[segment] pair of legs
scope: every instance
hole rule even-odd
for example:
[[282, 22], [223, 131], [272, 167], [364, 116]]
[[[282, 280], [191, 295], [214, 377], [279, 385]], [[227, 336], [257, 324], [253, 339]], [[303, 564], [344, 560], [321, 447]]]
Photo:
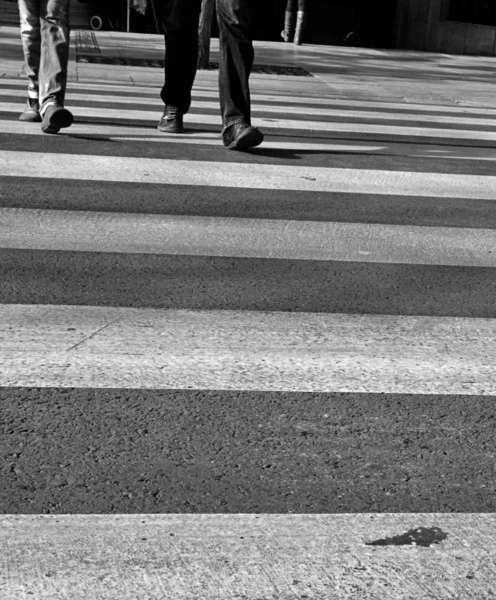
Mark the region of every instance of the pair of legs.
[[69, 52], [69, 6], [70, 0], [18, 0], [21, 30], [21, 37], [28, 80], [28, 104], [25, 111], [21, 116], [21, 120], [34, 121], [42, 121], [42, 129], [48, 133], [56, 133], [60, 128], [69, 126], [72, 122], [72, 115], [63, 107], [67, 82], [67, 71]]
[[[249, 79], [254, 57], [254, 53], [251, 35], [251, 19], [255, 0], [215, 0], [220, 36], [219, 42], [220, 46], [219, 89], [224, 141], [229, 140], [240, 127], [250, 128], [251, 142], [264, 136], [251, 125]], [[182, 116], [188, 112], [191, 102], [191, 92], [197, 69], [198, 53], [198, 29], [201, 6], [201, 0], [166, 0], [164, 17], [165, 33], [165, 81], [161, 93], [161, 97], [166, 107], [171, 107]], [[164, 121], [164, 126], [159, 128], [163, 131], [168, 131]]]
[[298, 45], [300, 45], [306, 21], [307, 11], [307, 0], [287, 0], [285, 15], [285, 27], [280, 36], [287, 42], [293, 42]]

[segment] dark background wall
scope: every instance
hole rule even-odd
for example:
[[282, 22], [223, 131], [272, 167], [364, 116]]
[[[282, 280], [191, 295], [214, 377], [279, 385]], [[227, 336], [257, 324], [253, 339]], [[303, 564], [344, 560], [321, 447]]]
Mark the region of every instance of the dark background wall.
[[[397, 0], [307, 0], [308, 8], [308, 20], [303, 41], [307, 43], [330, 45], [342, 45], [348, 33], [355, 30], [355, 36], [350, 41], [350, 45], [361, 45], [380, 48], [392, 48], [394, 43], [394, 33]], [[254, 19], [254, 37], [258, 40], [281, 40], [280, 33], [283, 28], [286, 0], [256, 0]], [[71, 20], [74, 28], [89, 27], [89, 16], [94, 13], [108, 13], [116, 29], [124, 30], [126, 26], [126, 4], [124, 0], [99, 0], [92, 3], [82, 3], [77, 0], [71, 0]], [[131, 30], [137, 32], [156, 32], [153, 14], [150, 7], [145, 18], [131, 11]], [[18, 22], [17, 3], [0, 1], [0, 22]], [[163, 4], [163, 0], [155, 0], [157, 14]], [[214, 35], [218, 34], [215, 26]]]
[[470, 0], [470, 2], [466, 0], [450, 0], [447, 18], [450, 20], [492, 26], [496, 25], [496, 2], [493, 0]]
[[[349, 32], [356, 31], [354, 41], [366, 46], [387, 48], [393, 46], [396, 6], [397, 0], [307, 0], [308, 18], [305, 31], [304, 42], [316, 44], [328, 44], [341, 45]], [[283, 28], [286, 0], [256, 0], [253, 24], [255, 40], [281, 41], [280, 33]], [[95, 8], [105, 6], [118, 23], [118, 28], [125, 28], [125, 3], [118, 0], [106, 0], [106, 2], [95, 3]], [[155, 22], [150, 7], [145, 18], [132, 11], [131, 27], [132, 31], [155, 31]], [[161, 0], [155, 0], [156, 10], [160, 18]], [[216, 37], [218, 33], [214, 24], [213, 32]], [[77, 0], [73, 0], [73, 5], [77, 4]]]
[[[389, 48], [393, 46], [396, 6], [396, 0], [307, 0], [308, 8], [308, 20], [304, 39], [307, 43], [341, 45], [349, 32], [355, 31], [356, 37], [362, 45]], [[286, 0], [273, 0], [269, 2], [265, 0], [258, 0], [254, 18], [254, 32], [256, 39], [276, 40], [280, 39], [280, 33], [283, 27]]]

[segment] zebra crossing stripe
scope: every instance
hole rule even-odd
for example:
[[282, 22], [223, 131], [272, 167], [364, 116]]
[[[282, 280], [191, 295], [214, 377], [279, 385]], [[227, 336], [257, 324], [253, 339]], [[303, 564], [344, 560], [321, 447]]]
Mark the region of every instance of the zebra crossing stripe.
[[[415, 154], [417, 158], [426, 158], [430, 160], [471, 161], [496, 161], [496, 151], [486, 147], [452, 146], [448, 148], [444, 145], [431, 143], [403, 143], [389, 141], [385, 143], [362, 140], [347, 141], [343, 139], [334, 141], [322, 139], [310, 142], [300, 138], [286, 139], [268, 137], [264, 140], [263, 149], [290, 150], [302, 154], [308, 151], [339, 153], [350, 153], [366, 155], [397, 156], [404, 157], [409, 155], [409, 151], [415, 146]], [[71, 136], [93, 136], [97, 139], [107, 138], [111, 141], [124, 142], [144, 142], [151, 143], [212, 146], [220, 149], [222, 144], [219, 132], [191, 130], [183, 134], [165, 135], [153, 127], [147, 126], [124, 126], [120, 124], [106, 124], [74, 123], [69, 130]], [[38, 136], [46, 137], [41, 128], [17, 121], [5, 121], [2, 125], [2, 134]], [[66, 135], [62, 132], [59, 137]]]
[[496, 393], [496, 319], [487, 319], [235, 311], [168, 310], [69, 306], [1, 305], [0, 310], [3, 342], [0, 351], [2, 366], [0, 385], [18, 387], [61, 387], [185, 389], [267, 391], [391, 393], [488, 395]]
[[[328, 133], [355, 133], [375, 135], [386, 135], [394, 137], [405, 136], [414, 137], [420, 140], [427, 138], [455, 139], [475, 142], [496, 141], [496, 131], [465, 129], [450, 129], [446, 128], [407, 126], [353, 122], [353, 116], [349, 117], [351, 122], [341, 122], [287, 119], [269, 115], [254, 117], [253, 124], [262, 127], [293, 131], [312, 131]], [[156, 121], [160, 116], [160, 107], [155, 110], [131, 109], [119, 109], [119, 120], [150, 121]], [[110, 122], [116, 118], [116, 109], [85, 107], [80, 112], [87, 118], [94, 118], [105, 119]], [[215, 114], [201, 114], [189, 113], [187, 118], [190, 125], [214, 125], [220, 127], [220, 117]], [[19, 113], [23, 107], [16, 103], [2, 103], [1, 109], [6, 112]]]
[[[97, 138], [105, 137], [113, 141], [144, 142], [142, 141], [168, 144], [205, 145], [220, 148], [222, 143], [219, 132], [205, 131], [192, 131], [182, 134], [167, 135], [150, 126], [126, 126], [116, 123], [102, 124], [74, 123], [69, 130], [71, 135], [93, 135]], [[296, 140], [290, 141], [265, 139], [263, 148], [284, 149], [297, 151], [316, 150], [332, 152], [371, 152], [378, 151], [404, 154], [404, 144], [388, 145], [386, 150], [384, 146], [364, 141], [347, 142], [343, 139], [336, 142], [322, 140], [318, 142], [308, 142]], [[6, 134], [38, 136], [45, 136], [40, 127], [34, 127], [30, 124], [18, 121], [4, 121], [1, 133]], [[461, 147], [456, 150], [457, 158], [473, 158], [479, 160], [496, 160], [496, 152], [486, 149]], [[425, 148], [435, 158], [436, 146], [430, 145]], [[65, 134], [61, 132], [59, 139]]]
[[[256, 89], [250, 94], [254, 107], [263, 103], [276, 102], [284, 111], [285, 105], [295, 105], [336, 107], [349, 109], [354, 108], [358, 109], [387, 110], [389, 114], [396, 112], [437, 114], [448, 115], [496, 117], [496, 109], [489, 106], [474, 106], [468, 103], [459, 105], [429, 103], [425, 104], [409, 101], [393, 101], [386, 99], [375, 99], [339, 98], [319, 95], [306, 95], [300, 91], [290, 96], [286, 87], [286, 93], [272, 93], [268, 91], [261, 93]], [[71, 98], [76, 89], [82, 92], [86, 92], [85, 99], [96, 99], [104, 93], [110, 94], [113, 98], [137, 95], [140, 103], [145, 98], [158, 100], [161, 83], [144, 85], [137, 83], [112, 83], [103, 80], [97, 83], [86, 81], [69, 82], [67, 93], [67, 98]], [[196, 80], [192, 92], [193, 102], [205, 98], [212, 98], [216, 107], [219, 95], [216, 79], [209, 82]], [[0, 80], [0, 96], [4, 89], [8, 95], [22, 95], [27, 85], [26, 80], [4, 76]]]
[[72, 598], [95, 598], [114, 597], [114, 588], [121, 600], [174, 598], [183, 600], [200, 597], [206, 600], [226, 600], [232, 598], [345, 598], [355, 596], [385, 600], [428, 597], [445, 600], [456, 598], [489, 598], [493, 593], [495, 576], [494, 563], [490, 558], [496, 551], [496, 518], [490, 514], [366, 514], [333, 515], [205, 514], [135, 515], [38, 515], [0, 516], [1, 540], [6, 568], [2, 586], [2, 599], [15, 600], [28, 594], [35, 598], [60, 598], [68, 593]]
[[[477, 115], [471, 117], [464, 114], [449, 114], [445, 115], [425, 113], [421, 115], [410, 112], [392, 113], [385, 108], [377, 107], [373, 110], [359, 109], [351, 110], [340, 107], [326, 106], [320, 108], [314, 107], [305, 107], [304, 114], [317, 117], [332, 118], [345, 118], [352, 122], [360, 119], [360, 125], [357, 124], [356, 129], [360, 131], [362, 120], [374, 121], [378, 120], [392, 122], [399, 121], [406, 125], [410, 122], [417, 122], [437, 124], [441, 127], [444, 124], [455, 125], [461, 129], [470, 129], [466, 126], [496, 127], [496, 114], [491, 118], [487, 118]], [[88, 112], [89, 117], [95, 108], [103, 108], [111, 104], [117, 106], [134, 104], [142, 107], [141, 111], [149, 114], [154, 105], [158, 116], [161, 109], [161, 105], [154, 96], [148, 99], [139, 96], [98, 94], [91, 95], [73, 92], [67, 95], [66, 103], [77, 106], [78, 102], [85, 102], [90, 101], [95, 104], [101, 104], [101, 107], [80, 107], [75, 109], [79, 114]], [[254, 115], [261, 119], [261, 112], [270, 117], [274, 114], [302, 116], [301, 106], [295, 105], [281, 106], [277, 104], [267, 104], [262, 100], [254, 105], [253, 109]], [[210, 101], [195, 99], [191, 107], [193, 113], [198, 109], [208, 109], [217, 115], [218, 109], [218, 100], [214, 98]], [[6, 89], [0, 89], [0, 96], [10, 96], [16, 92]], [[4, 105], [8, 111], [12, 103], [0, 103], [0, 110]], [[306, 121], [295, 117], [296, 121]], [[122, 114], [122, 109], [118, 109], [119, 115]], [[320, 125], [326, 123], [325, 118]]]
[[3, 176], [32, 177], [55, 179], [70, 176], [73, 180], [200, 185], [224, 187], [312, 191], [326, 191], [397, 195], [409, 195], [438, 198], [457, 198], [494, 200], [496, 196], [496, 176], [357, 169], [293, 166], [228, 162], [150, 159], [137, 157], [120, 157], [57, 153], [57, 161], [52, 160], [53, 155], [40, 152], [0, 151], [0, 164]]
[[100, 252], [107, 252], [257, 258], [437, 265], [485, 267], [496, 267], [496, 230], [479, 229], [301, 221], [220, 217], [174, 216], [168, 215], [8, 208], [0, 208], [0, 248]]
[[[471, 115], [479, 116], [496, 117], [496, 109], [486, 105], [474, 106], [469, 103], [456, 105], [433, 103], [423, 104], [416, 102], [385, 99], [338, 97], [327, 96], [320, 93], [315, 95], [306, 94], [299, 91], [291, 95], [287, 87], [280, 93], [274, 93], [268, 90], [262, 92], [257, 85], [250, 95], [254, 105], [266, 102], [276, 102], [282, 109], [287, 104], [311, 106], [319, 106], [364, 109], [380, 109], [394, 112], [448, 114], [464, 116]], [[147, 85], [134, 82], [116, 83], [102, 80], [97, 83], [86, 81], [69, 82], [67, 95], [69, 99], [76, 89], [87, 93], [86, 98], [97, 97], [103, 93], [115, 94], [121, 97], [136, 95], [142, 100], [143, 98], [158, 99], [161, 82], [157, 79], [157, 84], [151, 83]], [[219, 95], [216, 79], [209, 81], [196, 80], [192, 92], [193, 102], [202, 98], [213, 98], [217, 103]], [[7, 90], [10, 95], [23, 93], [27, 86], [27, 80], [5, 76], [0, 79], [0, 90]]]

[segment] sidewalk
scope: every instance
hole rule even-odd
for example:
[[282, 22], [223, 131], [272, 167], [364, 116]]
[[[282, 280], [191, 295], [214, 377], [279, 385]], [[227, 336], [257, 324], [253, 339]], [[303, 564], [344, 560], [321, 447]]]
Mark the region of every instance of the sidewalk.
[[[252, 74], [252, 87], [263, 91], [268, 79], [279, 87], [296, 92], [300, 89], [330, 98], [348, 98], [356, 100], [374, 100], [449, 106], [474, 106], [496, 108], [496, 86], [493, 82], [496, 75], [496, 60], [491, 57], [475, 57], [373, 49], [284, 44], [275, 42], [255, 42], [255, 64], [294, 67], [307, 71], [314, 77], [257, 73]], [[70, 83], [83, 82], [127, 83], [131, 85], [160, 86], [163, 78], [160, 62], [163, 58], [163, 37], [159, 35], [75, 30], [72, 35], [70, 74]], [[0, 30], [0, 77], [23, 77], [23, 60], [17, 27], [1, 25]], [[96, 64], [88, 61], [88, 56], [104, 60], [115, 58], [130, 64]], [[218, 62], [218, 40], [212, 39], [211, 62]], [[209, 81], [217, 75], [211, 71], [198, 71], [197, 82], [206, 77]], [[141, 61], [146, 61], [157, 66], [136, 66]]]

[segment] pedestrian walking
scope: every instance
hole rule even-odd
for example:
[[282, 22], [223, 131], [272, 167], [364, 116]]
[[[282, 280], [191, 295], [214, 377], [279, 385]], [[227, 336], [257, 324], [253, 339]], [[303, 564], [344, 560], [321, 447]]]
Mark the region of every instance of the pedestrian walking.
[[73, 121], [73, 115], [64, 106], [64, 101], [66, 89], [70, 31], [69, 22], [69, 8], [70, 0], [18, 0], [21, 37], [28, 80], [28, 97], [25, 109], [18, 119], [22, 121], [41, 122], [42, 132], [54, 134], [63, 128], [69, 127]]
[[297, 45], [301, 45], [304, 30], [307, 18], [307, 0], [287, 0], [284, 29], [281, 33], [281, 36], [285, 42], [293, 42]]
[[[259, 145], [263, 140], [263, 134], [256, 128], [251, 125], [251, 116], [249, 79], [254, 57], [254, 53], [251, 35], [251, 19], [255, 0], [215, 0], [220, 37], [219, 95], [223, 129], [222, 136], [224, 145], [229, 149], [243, 150]], [[196, 74], [198, 55], [198, 29], [201, 6], [201, 0], [166, 0], [164, 19], [165, 35], [165, 81], [160, 95], [166, 107], [158, 126], [159, 130], [166, 133], [180, 133], [184, 131], [183, 116], [188, 112], [191, 102], [191, 91]]]

